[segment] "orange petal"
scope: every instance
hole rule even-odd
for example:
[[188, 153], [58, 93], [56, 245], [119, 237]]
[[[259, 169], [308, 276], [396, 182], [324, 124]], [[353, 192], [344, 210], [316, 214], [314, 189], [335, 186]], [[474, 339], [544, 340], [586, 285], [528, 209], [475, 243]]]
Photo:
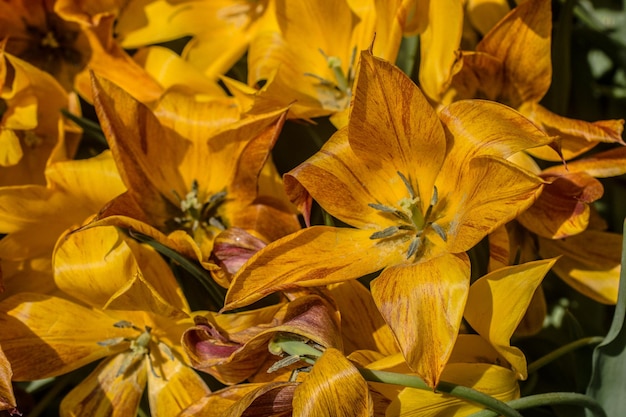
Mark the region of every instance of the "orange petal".
[[336, 349], [328, 348], [317, 361], [303, 383], [297, 386], [293, 395], [293, 417], [330, 415], [339, 417], [366, 416], [371, 416], [372, 399], [369, 394], [368, 385], [355, 366], [351, 363]]
[[492, 100], [497, 100], [502, 92], [504, 75], [502, 61], [496, 57], [485, 53], [460, 51], [460, 56], [455, 68], [454, 74], [450, 83], [450, 91], [447, 92], [442, 100], [443, 104], [447, 104], [451, 101], [456, 101], [462, 99], [471, 99], [482, 97]]
[[482, 336], [487, 339], [502, 356], [509, 362], [519, 378], [524, 380], [527, 376], [526, 361], [524, 355], [518, 348], [510, 346], [510, 340], [515, 330], [524, 316], [536, 290], [546, 274], [555, 263], [556, 259], [547, 259], [504, 268], [494, 271], [474, 282], [470, 288], [464, 315], [469, 324]]
[[[131, 352], [118, 354], [102, 362], [62, 400], [60, 408], [61, 415], [69, 417], [108, 415], [114, 416], [131, 415], [136, 414], [146, 384], [148, 363], [142, 358], [134, 358]], [[128, 364], [128, 366], [120, 376], [120, 370]]]
[[466, 254], [453, 255], [446, 254], [422, 263], [390, 267], [386, 269], [371, 284], [372, 295], [381, 313], [392, 330], [409, 366], [433, 388], [437, 385], [442, 371], [450, 355], [459, 330], [469, 286], [470, 264]]
[[538, 102], [546, 93], [551, 83], [552, 72], [550, 48], [551, 40], [551, 2], [546, 0], [532, 0], [521, 3], [501, 20], [482, 40], [476, 47], [477, 52], [485, 52], [498, 58], [503, 61], [505, 75], [503, 96], [515, 107], [527, 101]]
[[[479, 157], [471, 160], [456, 182], [444, 173], [438, 178], [437, 186], [441, 194], [448, 198], [436, 223], [447, 230], [446, 250], [455, 253], [469, 250], [494, 229], [515, 218], [535, 201], [542, 188], [542, 180], [538, 177], [520, 169], [516, 165], [503, 160], [491, 157]], [[457, 190], [468, 190], [462, 194]]]
[[[573, 159], [596, 146], [599, 142], [625, 144], [622, 138], [624, 120], [605, 120], [590, 122], [560, 116], [535, 103], [529, 103], [519, 108], [521, 112], [544, 130], [548, 135], [558, 137], [562, 155], [565, 160]], [[554, 151], [548, 148], [543, 147], [529, 150], [533, 156], [550, 161], [560, 161], [561, 159]]]
[[567, 165], [557, 165], [544, 170], [544, 174], [558, 174], [566, 172], [584, 172], [596, 178], [605, 178], [617, 176], [626, 173], [626, 147], [620, 147], [597, 153], [590, 156], [567, 163]]
[[[429, 201], [436, 176], [444, 160], [446, 147], [444, 131], [434, 110], [419, 89], [399, 68], [368, 53], [362, 52], [360, 70], [356, 84], [348, 131], [349, 143], [356, 156], [370, 170], [370, 176], [378, 176], [385, 181], [391, 181], [398, 177], [398, 171], [417, 184], [416, 192], [424, 201]], [[405, 191], [400, 182], [399, 189]]]
[[370, 239], [371, 231], [345, 228], [336, 228], [321, 226], [314, 226], [289, 235], [270, 244], [254, 255], [234, 277], [226, 297], [224, 310], [229, 310], [250, 304], [276, 291], [305, 286], [320, 286], [356, 278], [381, 269], [391, 263], [398, 263], [404, 261], [404, 255], [397, 250], [394, 245], [379, 244]]
[[585, 230], [588, 226], [590, 213], [590, 204], [602, 197], [604, 190], [602, 184], [595, 178], [583, 172], [577, 173], [566, 173], [553, 177], [549, 175], [541, 175], [550, 182], [544, 186], [542, 193], [532, 206], [516, 219], [530, 231], [543, 237], [557, 239], [575, 235]]

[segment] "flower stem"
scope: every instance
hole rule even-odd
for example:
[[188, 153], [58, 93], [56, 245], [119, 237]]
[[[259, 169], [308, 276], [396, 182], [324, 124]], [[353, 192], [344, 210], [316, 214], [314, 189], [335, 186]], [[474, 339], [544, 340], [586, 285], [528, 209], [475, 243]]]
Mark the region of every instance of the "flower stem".
[[[500, 415], [508, 417], [523, 417], [519, 412], [505, 403], [495, 398], [480, 392], [471, 388], [444, 381], [442, 381], [437, 385], [436, 390], [470, 402], [479, 404], [483, 406], [494, 416]], [[361, 368], [357, 368], [361, 374], [367, 381], [398, 385], [424, 390], [432, 391], [432, 388], [425, 383], [422, 379], [415, 375], [409, 375], [398, 373]]]
[[535, 372], [542, 367], [564, 355], [581, 347], [598, 344], [603, 341], [603, 337], [597, 336], [593, 336], [580, 339], [565, 345], [536, 360], [528, 365], [528, 373], [530, 374]]
[[[571, 405], [584, 407], [590, 410], [595, 417], [607, 417], [605, 412], [600, 405], [592, 397], [579, 393], [558, 392], [548, 393], [533, 395], [510, 401], [505, 404], [517, 410], [526, 409], [540, 406], [551, 405]], [[490, 410], [484, 410], [473, 414], [469, 417], [495, 417], [499, 414]]]

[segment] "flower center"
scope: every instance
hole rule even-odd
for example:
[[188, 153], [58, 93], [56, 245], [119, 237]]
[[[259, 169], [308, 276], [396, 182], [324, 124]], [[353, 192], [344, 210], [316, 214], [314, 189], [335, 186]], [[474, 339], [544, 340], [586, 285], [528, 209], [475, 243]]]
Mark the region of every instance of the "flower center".
[[352, 93], [352, 87], [354, 80], [355, 61], [356, 57], [356, 46], [352, 51], [350, 62], [347, 73], [343, 72], [341, 58], [327, 55], [322, 49], [319, 49], [320, 54], [322, 55], [333, 74], [335, 80], [330, 80], [319, 75], [311, 73], [304, 73], [304, 75], [316, 79], [319, 83], [317, 84], [321, 97], [320, 101], [325, 107], [341, 109], [345, 108], [349, 103]]
[[108, 339], [97, 343], [102, 346], [109, 346], [116, 345], [123, 342], [131, 342], [129, 347], [130, 353], [125, 358], [117, 372], [116, 376], [122, 376], [126, 371], [136, 360], [146, 358], [149, 360], [151, 371], [155, 377], [160, 378], [160, 376], [156, 373], [151, 355], [151, 344], [156, 343], [159, 348], [170, 360], [175, 360], [170, 348], [162, 342], [153, 340], [152, 328], [146, 325], [143, 330], [137, 326], [128, 321], [122, 320], [113, 325], [117, 328], [131, 328], [141, 333], [135, 339], [127, 338], [118, 338]]
[[398, 173], [408, 191], [409, 196], [401, 199], [397, 204], [398, 207], [392, 207], [377, 203], [370, 203], [369, 206], [382, 213], [392, 215], [398, 220], [399, 224], [385, 228], [372, 234], [369, 238], [373, 240], [395, 238], [409, 239], [410, 243], [407, 252], [407, 260], [415, 255], [419, 257], [423, 250], [425, 241], [425, 233], [428, 229], [432, 229], [444, 242], [447, 241], [447, 235], [444, 229], [435, 222], [436, 216], [433, 209], [438, 203], [438, 190], [434, 186], [430, 204], [424, 213], [421, 204], [421, 198], [416, 192], [409, 179], [399, 171]]
[[177, 228], [185, 230], [192, 235], [200, 229], [208, 229], [212, 227], [222, 231], [228, 228], [219, 214], [220, 207], [226, 198], [226, 191], [222, 191], [212, 195], [206, 202], [202, 203], [199, 196], [199, 188], [198, 183], [195, 179], [192, 183], [191, 189], [183, 199], [176, 193], [175, 193], [180, 202], [180, 207], [182, 215], [174, 218]]

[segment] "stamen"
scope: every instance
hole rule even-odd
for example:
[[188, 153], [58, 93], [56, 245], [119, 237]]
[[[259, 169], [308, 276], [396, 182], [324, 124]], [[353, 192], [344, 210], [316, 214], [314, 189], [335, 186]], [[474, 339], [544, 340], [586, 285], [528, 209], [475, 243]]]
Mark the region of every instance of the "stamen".
[[394, 208], [380, 204], [376, 203], [369, 203], [368, 206], [375, 209], [376, 210], [388, 213], [394, 213], [398, 211], [396, 208]]
[[380, 231], [376, 232], [371, 235], [369, 239], [380, 239], [390, 237], [399, 231], [399, 228], [396, 226], [392, 226]]
[[409, 259], [414, 255], [416, 254], [421, 245], [422, 241], [420, 236], [418, 234], [412, 241], [409, 247], [407, 254], [407, 259]]
[[413, 200], [416, 198], [416, 194], [409, 180], [399, 171], [397, 171], [398, 176], [399, 175], [403, 182], [405, 186], [409, 192], [411, 199]]
[[431, 223], [430, 225], [435, 232], [439, 235], [444, 242], [447, 242], [447, 235], [445, 231], [442, 227], [435, 223]]
[[436, 206], [438, 202], [438, 191], [436, 186], [433, 186], [433, 194], [431, 199], [430, 206]]

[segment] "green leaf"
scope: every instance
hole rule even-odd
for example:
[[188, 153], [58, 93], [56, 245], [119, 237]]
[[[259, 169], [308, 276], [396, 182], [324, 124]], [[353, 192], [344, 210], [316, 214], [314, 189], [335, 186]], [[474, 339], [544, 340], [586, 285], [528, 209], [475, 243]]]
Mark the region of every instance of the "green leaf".
[[623, 239], [622, 254], [622, 265], [619, 288], [619, 293], [612, 324], [603, 342], [594, 349], [593, 360], [593, 369], [591, 379], [587, 388], [587, 394], [595, 398], [602, 406], [609, 416], [623, 415], [623, 410], [626, 410], [626, 373], [626, 329], [625, 325], [626, 305], [626, 267], [626, 244]]

